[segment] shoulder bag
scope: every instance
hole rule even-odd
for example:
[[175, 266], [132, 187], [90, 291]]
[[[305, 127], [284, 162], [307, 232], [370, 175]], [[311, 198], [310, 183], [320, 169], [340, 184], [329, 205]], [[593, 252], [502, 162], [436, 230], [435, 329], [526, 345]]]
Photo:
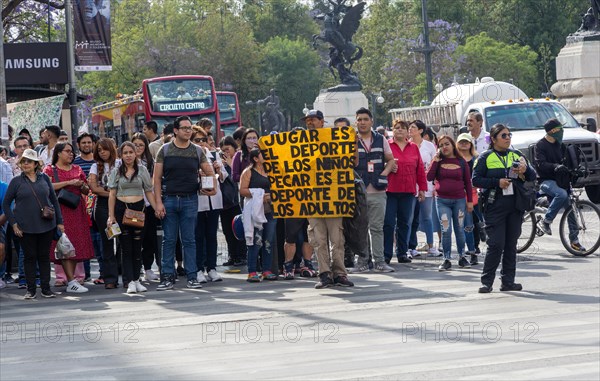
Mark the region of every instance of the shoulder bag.
[[[64, 205], [72, 209], [76, 209], [78, 207], [81, 197], [73, 192], [69, 191], [63, 188], [58, 191], [57, 196], [59, 202]], [[53, 166], [54, 178], [55, 182], [59, 183], [58, 171], [56, 167], [57, 166]]]
[[126, 226], [129, 226], [141, 229], [144, 227], [145, 219], [145, 207], [140, 211], [133, 210], [128, 208], [126, 203], [126, 209], [123, 217], [122, 224]]
[[[49, 220], [53, 220], [55, 216], [55, 211], [53, 207], [51, 206], [43, 206], [32, 185], [29, 179], [24, 180], [28, 183], [36, 199], [41, 210], [41, 215], [42, 219]], [[52, 191], [52, 189], [49, 190]]]

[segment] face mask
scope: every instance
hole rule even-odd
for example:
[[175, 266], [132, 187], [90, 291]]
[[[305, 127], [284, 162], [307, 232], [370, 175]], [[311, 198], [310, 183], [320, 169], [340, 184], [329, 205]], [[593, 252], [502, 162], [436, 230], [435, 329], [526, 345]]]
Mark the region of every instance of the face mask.
[[560, 129], [560, 130], [552, 134], [549, 135], [554, 138], [558, 143], [559, 144], [561, 144], [563, 139], [564, 130], [562, 129]]

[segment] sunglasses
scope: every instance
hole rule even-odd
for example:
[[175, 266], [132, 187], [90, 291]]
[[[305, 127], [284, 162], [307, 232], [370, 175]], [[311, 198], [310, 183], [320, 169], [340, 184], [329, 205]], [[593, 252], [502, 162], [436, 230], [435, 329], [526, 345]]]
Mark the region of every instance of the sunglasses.
[[187, 132], [192, 131], [192, 127], [190, 126], [182, 126], [177, 129], [182, 130]]
[[196, 138], [192, 141], [195, 143], [204, 143], [208, 142], [208, 139], [206, 138]]
[[499, 135], [502, 139], [507, 139], [512, 138], [512, 133], [503, 133]]
[[21, 160], [22, 165], [23, 164], [27, 164], [34, 163], [34, 161], [29, 159], [23, 158]]

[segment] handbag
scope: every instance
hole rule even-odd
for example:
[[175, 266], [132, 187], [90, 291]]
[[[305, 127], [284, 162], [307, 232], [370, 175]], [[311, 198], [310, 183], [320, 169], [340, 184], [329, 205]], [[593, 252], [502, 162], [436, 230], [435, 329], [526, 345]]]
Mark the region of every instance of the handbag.
[[42, 206], [42, 205], [30, 181], [27, 181], [40, 207], [41, 211], [41, 215], [42, 219], [49, 220], [53, 220], [55, 216], [55, 211], [53, 207], [49, 206]]
[[123, 217], [122, 224], [128, 226], [142, 229], [144, 227], [145, 219], [145, 215], [144, 211], [145, 207], [140, 211], [129, 209], [126, 204], [126, 209]]
[[521, 186], [514, 184], [515, 202], [515, 208], [520, 211], [527, 212], [533, 210], [535, 206], [537, 199], [536, 195], [536, 191], [534, 187], [525, 185]]
[[232, 179], [228, 175], [222, 183], [220, 183], [224, 209], [228, 209], [237, 205], [239, 205], [239, 193], [236, 182], [235, 184]]
[[[78, 207], [81, 197], [74, 193], [63, 188], [58, 192], [57, 197], [59, 202], [64, 205], [72, 209], [76, 209]], [[55, 182], [59, 182], [58, 172], [56, 167], [53, 165], [54, 177]]]

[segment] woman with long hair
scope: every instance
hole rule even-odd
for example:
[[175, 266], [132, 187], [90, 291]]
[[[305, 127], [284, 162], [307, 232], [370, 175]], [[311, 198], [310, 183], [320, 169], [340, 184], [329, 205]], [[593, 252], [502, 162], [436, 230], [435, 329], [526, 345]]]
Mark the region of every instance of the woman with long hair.
[[[466, 254], [470, 256], [470, 265], [477, 265], [478, 261], [476, 249], [479, 243], [478, 235], [475, 235], [476, 225], [482, 218], [479, 214], [479, 212], [477, 188], [473, 187], [472, 189], [473, 199], [473, 212], [467, 212], [464, 225], [465, 235], [465, 241], [467, 246], [467, 250]], [[469, 166], [471, 173], [473, 172], [474, 164], [478, 155], [472, 137], [469, 133], [463, 133], [458, 136], [457, 141], [457, 147], [460, 153]]]
[[249, 152], [253, 149], [258, 147], [259, 134], [255, 129], [249, 128], [244, 133], [242, 137], [241, 150], [237, 152], [233, 158], [232, 163], [232, 177], [235, 182], [239, 184], [241, 173], [252, 163], [249, 159]]
[[45, 167], [44, 173], [52, 179], [54, 190], [58, 192], [63, 189], [80, 197], [76, 208], [61, 203], [61, 210], [65, 227], [65, 232], [75, 248], [75, 256], [67, 259], [56, 259], [54, 254], [55, 242], [51, 245], [49, 255], [53, 258], [55, 263], [62, 265], [67, 278], [67, 292], [80, 293], [89, 291], [85, 287], [79, 284], [75, 278], [75, 268], [77, 263], [92, 259], [94, 255], [93, 246], [89, 229], [89, 220], [86, 209], [86, 205], [81, 195], [87, 195], [89, 191], [85, 174], [79, 166], [72, 164], [74, 157], [73, 146], [69, 143], [57, 143], [53, 151], [52, 164]]
[[[223, 208], [220, 213], [222, 229], [226, 239], [229, 256], [227, 262], [223, 263], [224, 266], [243, 266], [246, 255], [246, 246], [245, 242], [236, 238], [233, 232], [232, 225], [232, 221], [236, 215], [241, 214], [241, 210], [239, 200], [239, 189], [237, 184], [232, 180], [225, 179], [221, 186], [222, 192], [225, 187], [230, 187], [228, 195], [234, 196], [227, 198], [223, 193]], [[232, 162], [238, 147], [233, 136], [226, 136], [221, 139], [219, 144], [221, 152], [221, 157], [224, 169], [228, 172], [228, 177], [231, 177], [232, 171]]]
[[[434, 242], [433, 231], [432, 211], [434, 187], [433, 182], [427, 182], [427, 187], [424, 191], [425, 199], [421, 202], [415, 203], [414, 213], [409, 244], [410, 257], [419, 256], [420, 254], [417, 250], [417, 230], [424, 231], [426, 238], [426, 244], [420, 249], [424, 249], [430, 255], [437, 255], [437, 250], [433, 246]], [[409, 131], [410, 141], [417, 145], [419, 148], [425, 171], [428, 168], [436, 153], [436, 148], [434, 144], [424, 139], [426, 128], [425, 123], [420, 120], [415, 120], [409, 123]]]
[[449, 270], [451, 266], [451, 258], [452, 230], [454, 229], [459, 257], [458, 267], [470, 267], [470, 263], [466, 258], [464, 253], [465, 239], [464, 225], [466, 213], [473, 210], [471, 175], [468, 165], [460, 154], [453, 139], [448, 136], [440, 136], [438, 140], [438, 150], [428, 171], [427, 176], [428, 181], [435, 181], [436, 197], [437, 208], [442, 232], [442, 242], [444, 254], [444, 261], [439, 267], [439, 271]]
[[[41, 292], [43, 297], [51, 298], [55, 296], [50, 287], [51, 272], [49, 255], [51, 243], [57, 229], [64, 233], [65, 228], [63, 224], [61, 209], [50, 179], [40, 171], [44, 164], [35, 151], [27, 148], [17, 163], [22, 172], [11, 180], [2, 203], [2, 208], [15, 234], [19, 238], [24, 254], [24, 268], [27, 290], [24, 299], [32, 299], [36, 297], [36, 268], [39, 269]], [[52, 206], [55, 212], [53, 217], [42, 215], [41, 208]], [[14, 209], [10, 208], [14, 200]]]
[[488, 247], [481, 278], [482, 285], [479, 289], [479, 293], [488, 293], [492, 291], [492, 287], [498, 265], [502, 262], [500, 291], [522, 291], [522, 284], [515, 283], [516, 263], [516, 251], [517, 241], [521, 233], [524, 211], [517, 209], [515, 192], [523, 189], [524, 181], [534, 181], [536, 177], [536, 172], [521, 153], [510, 148], [512, 135], [508, 127], [502, 124], [495, 124], [490, 131], [491, 142], [488, 150], [482, 153], [476, 162], [473, 174], [473, 185], [484, 190], [480, 203], [484, 205], [483, 212], [487, 235], [487, 243]]
[[211, 196], [203, 194], [203, 190], [198, 196], [198, 207], [197, 222], [195, 234], [196, 238], [196, 256], [198, 272], [198, 281], [201, 283], [222, 281], [222, 276], [216, 271], [217, 261], [217, 252], [218, 242], [217, 235], [219, 215], [223, 207], [223, 202], [220, 184], [228, 174], [223, 167], [221, 159], [216, 151], [211, 151], [209, 147], [209, 141], [210, 133], [205, 128], [195, 125], [192, 137], [192, 142], [202, 148], [213, 167], [214, 172], [218, 178], [216, 194]]
[[148, 291], [139, 281], [142, 251], [142, 227], [126, 225], [123, 218], [127, 209], [143, 213], [145, 207], [144, 195], [155, 210], [152, 180], [148, 171], [145, 166], [139, 164], [137, 159], [135, 145], [131, 142], [125, 141], [120, 147], [121, 165], [112, 169], [109, 176], [108, 185], [110, 190], [109, 199], [109, 216], [106, 223], [108, 227], [118, 222], [122, 231], [118, 238], [122, 252], [123, 284], [127, 289], [127, 294]]
[[[145, 277], [145, 281], [155, 281], [160, 279], [152, 270], [152, 265], [156, 260], [156, 264], [160, 267], [160, 252], [158, 251], [157, 236], [158, 221], [155, 215], [154, 210], [148, 199], [145, 199], [145, 221], [142, 238], [142, 259]], [[149, 148], [149, 141], [143, 133], [137, 133], [132, 136], [132, 142], [135, 147], [136, 157], [140, 166], [144, 166], [148, 171], [152, 179], [153, 174], [154, 160]]]
[[107, 222], [109, 215], [108, 199], [110, 194], [108, 184], [108, 178], [111, 170], [117, 166], [118, 161], [116, 147], [112, 139], [106, 138], [101, 138], [94, 147], [94, 158], [95, 162], [90, 169], [89, 179], [90, 189], [97, 196], [93, 214], [95, 220], [102, 239], [103, 255], [103, 276], [104, 284], [106, 289], [115, 289], [118, 285], [118, 265], [113, 241], [108, 239], [106, 232]]
[[[248, 203], [253, 202], [263, 202], [264, 214], [267, 222], [263, 223], [262, 228], [254, 228], [253, 239], [252, 245], [248, 245], [248, 282], [259, 282], [264, 279], [269, 280], [277, 280], [278, 276], [270, 271], [272, 258], [272, 247], [275, 236], [276, 225], [276, 221], [273, 217], [270, 193], [270, 183], [266, 172], [264, 168], [264, 159], [259, 149], [254, 147], [249, 153], [248, 157], [251, 163], [244, 171], [241, 176], [240, 183], [240, 195], [246, 199], [244, 206], [249, 208]], [[257, 274], [257, 266], [258, 254], [262, 247], [264, 247], [262, 254], [262, 275]], [[262, 200], [255, 200], [252, 192], [256, 189], [260, 189], [264, 191]]]

